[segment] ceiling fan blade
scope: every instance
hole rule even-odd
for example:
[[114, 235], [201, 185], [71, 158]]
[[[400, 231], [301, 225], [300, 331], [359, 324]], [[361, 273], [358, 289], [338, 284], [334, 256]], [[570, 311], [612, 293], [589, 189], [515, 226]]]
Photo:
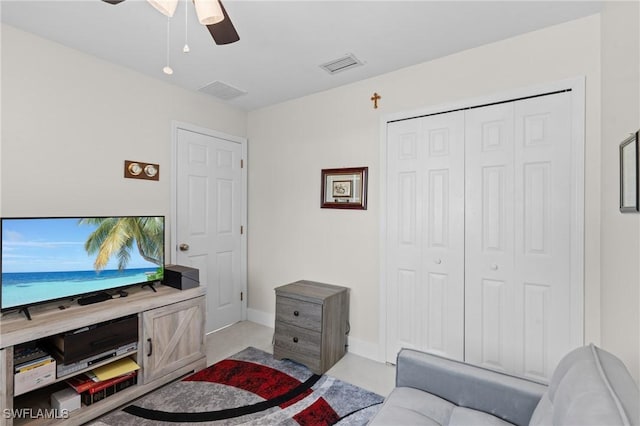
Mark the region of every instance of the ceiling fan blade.
[[115, 5], [116, 5], [124, 1], [125, 0], [101, 0], [103, 1], [110, 4]]
[[237, 42], [240, 38], [233, 25], [222, 3], [223, 2], [219, 2], [224, 16], [224, 18], [221, 22], [206, 26], [212, 36], [214, 40], [217, 45], [222, 45]]

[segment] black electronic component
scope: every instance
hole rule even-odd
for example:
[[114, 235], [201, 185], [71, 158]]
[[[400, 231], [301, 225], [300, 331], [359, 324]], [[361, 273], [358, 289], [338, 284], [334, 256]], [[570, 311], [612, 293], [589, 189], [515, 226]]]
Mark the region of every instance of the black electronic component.
[[109, 300], [113, 297], [107, 293], [103, 292], [85, 297], [78, 299], [78, 304], [81, 305], [87, 305], [102, 302], [108, 300]]

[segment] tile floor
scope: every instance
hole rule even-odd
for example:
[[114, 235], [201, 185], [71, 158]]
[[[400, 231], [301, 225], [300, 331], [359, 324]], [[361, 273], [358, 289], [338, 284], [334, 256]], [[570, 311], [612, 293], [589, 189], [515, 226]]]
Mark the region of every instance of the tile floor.
[[[207, 336], [207, 364], [211, 365], [236, 353], [249, 346], [271, 353], [273, 352], [272, 341], [274, 329], [248, 321], [243, 321], [212, 333]], [[326, 373], [334, 377], [361, 387], [386, 397], [394, 387], [395, 379], [395, 367], [353, 354], [348, 353]]]

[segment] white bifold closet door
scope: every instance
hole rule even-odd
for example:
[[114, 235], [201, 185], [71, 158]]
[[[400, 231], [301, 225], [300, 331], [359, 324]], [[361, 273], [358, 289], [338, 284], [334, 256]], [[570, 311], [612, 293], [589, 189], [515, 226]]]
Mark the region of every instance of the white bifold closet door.
[[389, 320], [387, 324], [387, 360], [395, 363], [395, 356], [402, 346], [423, 350], [462, 361], [464, 354], [464, 131], [464, 112], [451, 113], [395, 122], [388, 126], [388, 175], [388, 206], [387, 311]]
[[465, 361], [535, 379], [546, 380], [561, 357], [574, 347], [571, 332], [571, 174], [570, 93], [557, 94], [469, 110], [465, 116], [465, 188]]
[[571, 93], [556, 94], [387, 123], [386, 285], [387, 296], [386, 361], [394, 362], [399, 348], [410, 347], [517, 375], [545, 381], [561, 357], [583, 340], [571, 326], [576, 300], [572, 299], [572, 250], [571, 221], [576, 189], [572, 186], [571, 135]]

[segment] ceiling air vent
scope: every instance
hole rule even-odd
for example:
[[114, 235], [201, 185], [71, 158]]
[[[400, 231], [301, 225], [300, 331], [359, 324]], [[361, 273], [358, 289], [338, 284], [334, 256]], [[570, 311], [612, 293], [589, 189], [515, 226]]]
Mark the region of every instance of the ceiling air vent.
[[223, 100], [230, 100], [240, 96], [246, 94], [247, 92], [219, 81], [215, 81], [199, 89], [199, 91], [213, 96]]
[[328, 72], [328, 73], [333, 74], [362, 65], [363, 63], [356, 58], [352, 53], [346, 56], [323, 64], [319, 66]]

